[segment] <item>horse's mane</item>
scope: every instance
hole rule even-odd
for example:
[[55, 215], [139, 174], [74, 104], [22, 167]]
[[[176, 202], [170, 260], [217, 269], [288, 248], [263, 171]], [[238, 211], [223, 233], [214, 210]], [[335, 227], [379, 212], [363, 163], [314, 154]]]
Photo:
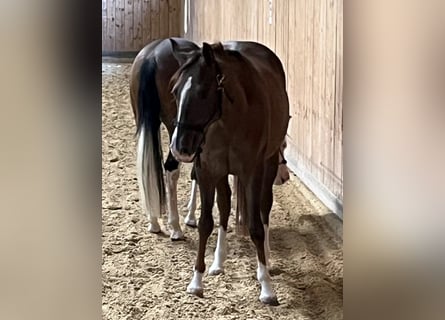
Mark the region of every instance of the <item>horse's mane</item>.
[[[169, 85], [170, 90], [172, 93], [175, 89], [175, 84], [178, 83], [179, 78], [183, 70], [187, 68], [191, 65], [195, 63], [202, 55], [200, 49], [188, 59], [174, 74], [170, 80]], [[238, 51], [229, 49], [225, 49], [221, 42], [217, 42], [212, 44], [211, 45], [212, 49], [214, 53], [216, 58], [222, 58], [227, 55], [232, 56], [242, 61], [245, 61], [245, 57]]]
[[169, 85], [170, 91], [173, 92], [175, 88], [175, 84], [178, 82], [180, 74], [181, 74], [183, 70], [189, 66], [194, 63], [199, 59], [200, 55], [200, 53], [198, 52], [194, 54], [174, 73], [170, 80]]

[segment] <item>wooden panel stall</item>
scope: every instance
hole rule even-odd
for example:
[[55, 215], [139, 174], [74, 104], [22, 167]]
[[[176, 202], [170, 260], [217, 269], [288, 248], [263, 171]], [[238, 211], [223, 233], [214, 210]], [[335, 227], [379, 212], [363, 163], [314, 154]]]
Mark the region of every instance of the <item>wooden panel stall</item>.
[[180, 36], [181, 32], [181, 4], [182, 0], [102, 0], [102, 48], [103, 54], [134, 53], [139, 51], [148, 43], [156, 39], [172, 36]]
[[182, 17], [188, 17], [189, 23], [186, 33], [181, 29], [183, 35], [199, 43], [206, 41], [212, 42], [218, 40], [253, 40], [263, 43], [276, 52], [283, 64], [287, 74], [287, 86], [290, 102], [291, 119], [288, 132], [288, 147], [287, 154], [289, 166], [302, 180], [329, 208], [342, 217], [343, 182], [342, 153], [342, 131], [343, 33], [343, 0], [183, 0], [181, 4], [183, 12]]

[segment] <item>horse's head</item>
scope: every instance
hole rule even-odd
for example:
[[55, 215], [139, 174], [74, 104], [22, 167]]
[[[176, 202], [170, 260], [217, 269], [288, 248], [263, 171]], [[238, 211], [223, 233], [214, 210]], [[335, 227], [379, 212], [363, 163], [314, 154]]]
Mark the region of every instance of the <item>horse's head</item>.
[[192, 56], [188, 55], [184, 55], [178, 50], [175, 41], [171, 40], [173, 49], [173, 53], [178, 61], [182, 66], [173, 77], [171, 83], [173, 87], [172, 91], [178, 108], [176, 122], [176, 127], [174, 131], [170, 147], [173, 154], [178, 161], [185, 162], [192, 162], [197, 154], [200, 152], [200, 147], [204, 141], [205, 133], [209, 126], [221, 116], [221, 101], [222, 75], [215, 60], [214, 49], [208, 44], [204, 43], [202, 49], [196, 51]]

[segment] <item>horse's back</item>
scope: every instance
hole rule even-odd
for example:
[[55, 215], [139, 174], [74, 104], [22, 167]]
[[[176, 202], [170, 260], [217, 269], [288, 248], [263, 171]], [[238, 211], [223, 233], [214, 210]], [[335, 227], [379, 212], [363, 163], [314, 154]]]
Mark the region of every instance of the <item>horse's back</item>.
[[248, 41], [229, 41], [223, 43], [224, 47], [227, 49], [239, 52], [244, 58], [248, 59], [257, 70], [262, 74], [267, 73], [272, 75], [272, 77], [279, 81], [281, 85], [285, 87], [285, 78], [284, 69], [280, 60], [274, 52], [264, 45], [256, 42]]
[[[168, 37], [167, 39], [159, 39], [151, 42], [144, 47], [136, 56], [131, 68], [130, 75], [130, 91], [132, 106], [136, 117], [135, 107], [137, 103], [137, 95], [139, 88], [140, 71], [143, 65], [147, 60], [152, 59], [156, 62], [156, 82], [158, 93], [162, 107], [161, 112], [161, 116], [169, 118], [174, 114], [174, 108], [170, 106], [170, 102], [169, 81], [179, 67], [179, 65], [173, 54], [171, 44]], [[181, 38], [172, 38], [178, 43], [181, 50], [188, 51], [192, 51], [198, 48], [196, 44], [188, 40]], [[167, 121], [171, 119], [166, 119]]]
[[[137, 82], [142, 64], [148, 59], [154, 58], [156, 62], [161, 74], [165, 74], [170, 77], [172, 76], [179, 66], [172, 52], [172, 48], [169, 39], [159, 39], [151, 42], [144, 47], [136, 56], [131, 68], [131, 81]], [[182, 38], [172, 38], [177, 42], [182, 50], [189, 51], [196, 50], [197, 46], [192, 42]]]
[[[224, 49], [235, 51], [241, 54], [242, 57], [248, 61], [249, 67], [253, 68], [256, 72], [256, 77], [260, 77], [255, 82], [257, 86], [257, 90], [253, 95], [257, 100], [265, 108], [266, 116], [266, 121], [268, 136], [267, 140], [268, 144], [266, 153], [269, 155], [281, 145], [287, 130], [289, 118], [289, 104], [286, 89], [286, 85], [284, 69], [280, 60], [274, 52], [265, 46], [259, 43], [246, 41], [232, 41], [223, 43]], [[259, 104], [252, 107], [258, 108]], [[247, 70], [248, 68], [242, 69]]]

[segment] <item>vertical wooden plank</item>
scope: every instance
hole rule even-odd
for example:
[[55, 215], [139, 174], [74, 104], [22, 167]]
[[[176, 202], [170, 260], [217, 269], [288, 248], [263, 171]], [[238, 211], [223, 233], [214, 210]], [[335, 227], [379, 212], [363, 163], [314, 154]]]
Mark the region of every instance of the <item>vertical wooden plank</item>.
[[189, 1], [190, 19], [190, 25], [189, 23], [190, 31], [190, 35], [192, 40], [196, 42], [198, 42], [197, 36], [196, 33], [196, 26], [197, 26], [199, 22], [199, 18], [196, 13], [196, 7], [200, 6], [199, 5], [199, 0], [191, 0]]
[[334, 169], [334, 134], [335, 94], [335, 72], [336, 64], [335, 60], [336, 50], [336, 18], [337, 13], [335, 7], [335, 2], [338, 0], [327, 0], [326, 9], [326, 40], [325, 79], [325, 114], [323, 129], [324, 130], [323, 139], [325, 141], [324, 156], [324, 163], [331, 171], [331, 178], [333, 183], [338, 180]]
[[197, 40], [198, 45], [202, 42], [200, 30], [201, 28], [201, 23], [203, 18], [202, 13], [202, 4], [203, 4], [201, 0], [190, 0], [193, 7], [194, 17], [193, 21], [194, 27], [194, 35]]
[[204, 26], [205, 26], [204, 30], [204, 35], [203, 39], [208, 42], [212, 43], [218, 39], [218, 37], [212, 32], [214, 29], [213, 24], [214, 26], [215, 13], [213, 10], [214, 5], [215, 1], [211, 0], [212, 1], [205, 1], [205, 5], [204, 7], [205, 9], [204, 14], [205, 22]]
[[192, 20], [190, 19], [194, 18], [193, 13], [191, 8], [191, 4], [190, 1], [192, 0], [184, 0], [185, 3], [183, 4], [184, 8], [184, 15], [183, 13], [184, 19], [187, 19], [187, 29], [185, 32], [184, 25], [181, 27], [188, 40], [194, 40], [193, 35], [193, 29]]
[[330, 128], [325, 126], [323, 121], [327, 118], [333, 118], [333, 111], [325, 108], [325, 62], [326, 58], [325, 47], [325, 42], [326, 26], [325, 22], [326, 14], [326, 4], [325, 0], [316, 0], [314, 3], [314, 18], [313, 37], [314, 41], [313, 46], [313, 74], [312, 95], [313, 107], [311, 119], [311, 126], [312, 130], [311, 143], [313, 171], [315, 177], [326, 186], [330, 189], [333, 179], [332, 175], [333, 169], [331, 164], [326, 162], [324, 156], [326, 152], [326, 147], [330, 145], [331, 137], [329, 135], [325, 141], [323, 133]]
[[247, 15], [248, 13], [247, 20], [247, 25], [246, 23], [247, 32], [246, 39], [250, 40], [251, 41], [257, 41], [258, 35], [257, 37], [258, 29], [257, 25], [258, 13], [258, 1], [256, 0], [252, 0], [248, 1], [245, 2], [248, 2]]
[[242, 40], [246, 40], [247, 38], [247, 13], [248, 9], [247, 6], [249, 2], [247, 1], [237, 1], [238, 7], [239, 20], [238, 23], [238, 32], [237, 32], [239, 35], [238, 39]]
[[230, 28], [226, 27], [230, 24], [230, 18], [232, 13], [231, 13], [229, 4], [228, 2], [224, 2], [223, 4], [222, 17], [222, 27], [223, 25], [222, 32], [222, 37], [227, 40], [232, 40], [231, 37], [230, 32]]
[[116, 29], [115, 36], [115, 51], [124, 51], [125, 49], [125, 28], [124, 30], [125, 24], [125, 0], [116, 0], [116, 18], [115, 25]]
[[305, 28], [305, 23], [306, 17], [304, 13], [305, 7], [305, 0], [298, 0], [294, 1], [289, 1], [289, 29], [288, 64], [289, 68], [288, 81], [288, 92], [290, 103], [290, 112], [292, 117], [289, 124], [289, 130], [290, 134], [288, 137], [289, 147], [289, 151], [293, 156], [296, 163], [303, 163], [302, 153], [305, 137], [305, 133], [302, 129], [304, 120], [304, 93], [305, 77], [304, 50]]
[[258, 3], [258, 7], [257, 26], [257, 41], [261, 43], [264, 43], [264, 27], [265, 23], [264, 16], [264, 4], [266, 0], [259, 0]]
[[116, 6], [115, 0], [107, 0], [107, 30], [106, 34], [107, 36], [105, 48], [106, 51], [115, 51], [115, 4]]
[[160, 38], [160, 22], [159, 15], [160, 11], [159, 4], [160, 6], [159, 0], [151, 0], [151, 13], [150, 15], [151, 19], [150, 24], [151, 22], [151, 40], [155, 40]]
[[336, 53], [336, 73], [335, 82], [336, 86], [335, 97], [335, 121], [334, 119], [335, 127], [334, 165], [335, 171], [339, 178], [340, 182], [339, 189], [337, 192], [338, 197], [343, 201], [343, 139], [342, 141], [343, 133], [342, 101], [343, 89], [343, 0], [338, 0], [337, 11], [336, 11], [338, 19], [337, 21]]
[[230, 7], [230, 3], [227, 1], [221, 3], [221, 25], [222, 27], [220, 31], [220, 37], [226, 40], [231, 40], [231, 38], [230, 33], [231, 33], [229, 25], [230, 25], [230, 18], [231, 14]]
[[143, 46], [144, 46], [149, 43], [152, 39], [151, 32], [151, 0], [143, 0], [142, 5], [142, 38]]
[[221, 41], [224, 41], [225, 39], [222, 34], [221, 30], [223, 25], [221, 24], [222, 14], [222, 10], [224, 5], [222, 2], [218, 1], [214, 1], [214, 11], [216, 14], [216, 16], [213, 24], [215, 27], [213, 30], [215, 38]]
[[105, 51], [107, 38], [107, 18], [108, 20], [107, 13], [107, 0], [102, 0], [102, 51]]
[[169, 24], [168, 17], [169, 19], [168, 5], [168, 1], [166, 0], [159, 0], [159, 38], [167, 38], [169, 35]]
[[183, 26], [181, 26], [181, 14], [180, 5], [181, 7], [180, 1], [183, 1], [181, 0], [172, 0], [168, 1], [168, 21], [169, 25], [168, 27], [169, 33], [168, 37], [173, 36], [177, 37], [181, 36], [181, 28], [183, 28]]
[[[276, 4], [277, 0], [261, 0], [259, 3], [260, 8], [258, 17], [259, 21], [258, 22], [258, 37], [259, 41], [268, 47], [275, 52], [275, 29], [276, 21], [275, 12]], [[270, 5], [272, 5], [272, 10], [270, 13]]]
[[199, 28], [200, 34], [200, 41], [202, 42], [207, 41], [208, 43], [207, 35], [208, 25], [207, 27], [208, 11], [208, 7], [209, 1], [206, 0], [201, 2], [201, 9], [200, 14], [201, 20], [201, 24]]
[[282, 63], [285, 71], [286, 77], [286, 81], [287, 83], [288, 69], [288, 65], [289, 41], [289, 0], [283, 1], [276, 1], [276, 22], [275, 51]]
[[187, 38], [188, 35], [186, 34], [184, 24], [187, 19], [186, 14], [187, 16], [187, 6], [186, 1], [189, 1], [187, 0], [178, 0], [179, 16], [180, 18], [178, 23], [179, 25], [178, 30], [180, 38], [181, 37]]
[[326, 23], [327, 0], [320, 0], [320, 7], [318, 16], [320, 35], [318, 40], [319, 46], [319, 57], [316, 62], [319, 66], [319, 74], [318, 111], [318, 130], [317, 134], [318, 138], [318, 143], [317, 147], [319, 151], [319, 164], [321, 173], [320, 180], [324, 183], [333, 183], [333, 174], [332, 176], [333, 169], [327, 160], [326, 155], [328, 152], [328, 147], [331, 143], [332, 135], [330, 135], [327, 140], [324, 133], [329, 130], [329, 121], [325, 121], [333, 116], [333, 111], [326, 107], [326, 97], [325, 93], [326, 81]]
[[305, 139], [303, 152], [307, 156], [306, 167], [310, 172], [313, 172], [312, 163], [313, 158], [311, 146], [312, 129], [311, 124], [311, 114], [313, 111], [312, 90], [313, 78], [313, 16], [314, 4], [312, 0], [307, 0], [306, 5], [305, 14], [307, 18], [306, 23], [306, 36], [304, 44], [305, 50], [304, 57], [305, 55], [305, 101], [304, 106], [305, 104], [304, 126], [306, 139]]
[[[238, 39], [239, 30], [241, 23], [242, 18], [242, 14], [239, 14], [239, 8], [240, 1], [231, 1], [230, 4], [231, 13], [230, 18], [230, 25], [229, 23], [230, 30], [230, 38], [233, 39]], [[237, 12], [238, 14], [234, 15], [234, 12]]]
[[294, 71], [296, 75], [296, 90], [293, 94], [297, 96], [297, 101], [296, 112], [298, 124], [298, 131], [297, 142], [299, 156], [296, 160], [300, 163], [305, 166], [306, 162], [305, 145], [308, 134], [306, 131], [307, 106], [305, 97], [306, 77], [307, 70], [305, 62], [305, 48], [307, 28], [306, 1], [312, 1], [310, 0], [298, 0], [295, 10], [295, 22], [296, 30], [293, 31], [296, 54], [296, 60], [295, 58], [296, 67]]
[[125, 0], [125, 12], [124, 10], [125, 16], [124, 28], [125, 36], [125, 47], [123, 51], [129, 51], [134, 50], [133, 29], [133, 0]]
[[133, 43], [135, 52], [136, 51], [140, 51], [143, 47], [143, 37], [142, 16], [143, 12], [142, 7], [142, 0], [134, 0], [133, 3], [134, 16], [133, 25], [133, 32], [134, 30], [133, 39], [134, 43]]
[[310, 127], [312, 131], [308, 142], [310, 145], [311, 155], [312, 171], [315, 178], [319, 181], [321, 180], [321, 171], [318, 145], [320, 145], [320, 141], [318, 134], [319, 130], [318, 126], [319, 122], [319, 98], [320, 90], [319, 86], [320, 82], [319, 71], [319, 62], [321, 58], [320, 53], [320, 23], [319, 19], [320, 5], [320, 0], [313, 0], [313, 12], [312, 35], [313, 40], [312, 47], [312, 61], [310, 62], [312, 67], [312, 85], [311, 83], [312, 90], [311, 94], [312, 100], [311, 112], [309, 116]]

